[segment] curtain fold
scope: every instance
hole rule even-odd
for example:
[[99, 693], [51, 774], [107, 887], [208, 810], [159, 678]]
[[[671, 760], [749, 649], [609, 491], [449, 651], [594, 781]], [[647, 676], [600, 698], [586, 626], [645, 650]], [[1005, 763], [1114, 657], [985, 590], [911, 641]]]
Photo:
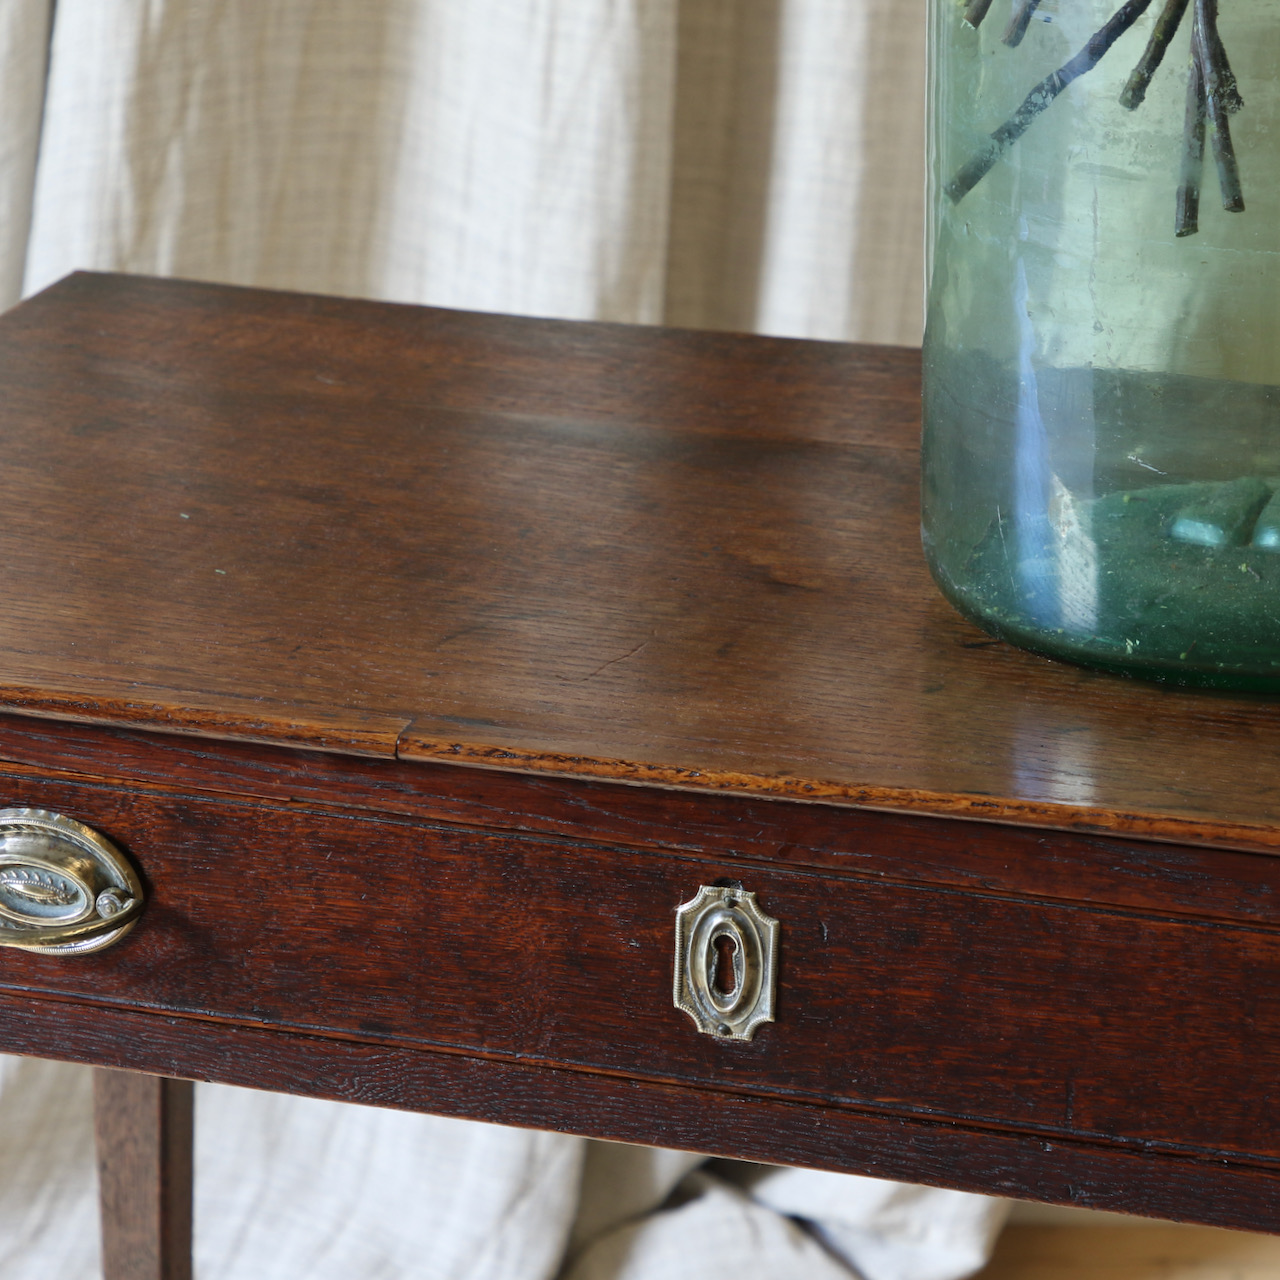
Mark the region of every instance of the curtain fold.
[[24, 289], [33, 292], [77, 267], [87, 266], [497, 311], [644, 321], [662, 319], [675, 13], [673, 0], [468, 0], [467, 4], [350, 0], [322, 4], [213, 0], [198, 4], [137, 0], [61, 0], [53, 40], [46, 115]]
[[0, 309], [10, 306], [21, 294], [27, 242], [29, 234], [44, 103], [52, 0], [0, 0], [0, 115], [6, 126], [0, 133]]
[[783, 335], [912, 343], [919, 340], [922, 256], [923, 0], [379, 0], [272, 0], [59, 0], [45, 92], [40, 4], [6, 0], [15, 32], [1, 57], [24, 73], [5, 81], [22, 140], [0, 180], [20, 211], [35, 193], [28, 240], [25, 219], [8, 217], [1, 268], [29, 294], [78, 267], [122, 270], [516, 313], [753, 330]]

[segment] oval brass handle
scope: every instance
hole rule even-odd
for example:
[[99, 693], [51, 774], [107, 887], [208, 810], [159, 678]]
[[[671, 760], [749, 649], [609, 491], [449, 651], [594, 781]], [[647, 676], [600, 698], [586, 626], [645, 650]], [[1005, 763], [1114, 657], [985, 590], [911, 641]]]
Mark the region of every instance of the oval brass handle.
[[100, 950], [117, 942], [134, 927], [143, 906], [143, 890], [136, 874], [115, 846], [88, 826], [60, 814], [33, 808], [0, 808], [0, 945], [40, 952], [81, 954]]

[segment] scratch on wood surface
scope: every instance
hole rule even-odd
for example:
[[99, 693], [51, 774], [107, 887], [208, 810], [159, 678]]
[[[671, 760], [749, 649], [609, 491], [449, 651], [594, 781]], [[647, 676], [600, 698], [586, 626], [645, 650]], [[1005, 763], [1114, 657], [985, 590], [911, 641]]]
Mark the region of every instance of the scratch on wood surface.
[[628, 652], [605, 662], [585, 676], [578, 678], [577, 682], [584, 682], [593, 678], [608, 668], [612, 666], [625, 661], [635, 656], [647, 647], [655, 636], [651, 635], [641, 642]]

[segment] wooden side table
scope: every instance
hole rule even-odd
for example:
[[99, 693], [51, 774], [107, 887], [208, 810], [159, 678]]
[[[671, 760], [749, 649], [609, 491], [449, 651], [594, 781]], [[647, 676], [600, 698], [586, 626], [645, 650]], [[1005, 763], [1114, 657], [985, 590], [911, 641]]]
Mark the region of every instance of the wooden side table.
[[[1274, 701], [1151, 687], [1053, 664], [993, 641], [957, 617], [930, 586], [916, 543], [918, 353], [902, 350], [526, 320], [120, 277], [77, 274], [0, 319], [1, 422], [9, 500], [0, 531], [0, 801], [82, 822], [121, 849], [141, 879], [146, 905], [128, 937], [92, 955], [0, 950], [0, 1049], [185, 1080], [201, 1079], [1259, 1230], [1280, 1230], [1280, 1133], [1269, 1093], [1280, 1063], [1280, 725]], [[100, 1111], [112, 1277], [181, 1274], [190, 1099], [180, 1084], [104, 1075]], [[744, 915], [750, 897], [778, 926], [769, 976], [764, 933]], [[721, 1009], [703, 1029], [673, 1003], [683, 981], [698, 1009]], [[147, 1169], [148, 1204], [120, 1199]]]

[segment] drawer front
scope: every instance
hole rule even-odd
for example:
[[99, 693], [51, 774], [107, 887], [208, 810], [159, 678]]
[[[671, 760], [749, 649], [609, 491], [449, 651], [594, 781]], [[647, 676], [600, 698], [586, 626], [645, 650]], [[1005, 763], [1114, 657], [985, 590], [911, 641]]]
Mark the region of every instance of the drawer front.
[[[53, 809], [93, 826], [129, 853], [146, 886], [149, 904], [132, 936], [99, 954], [60, 957], [0, 948], [0, 989], [382, 1044], [400, 1044], [985, 1126], [1280, 1158], [1280, 1138], [1263, 1082], [1280, 1069], [1280, 935], [1268, 930], [794, 870], [342, 813], [8, 777], [2, 803]], [[745, 1042], [704, 1035], [671, 1001], [676, 908], [716, 880], [738, 880], [780, 924], [775, 1020]]]

